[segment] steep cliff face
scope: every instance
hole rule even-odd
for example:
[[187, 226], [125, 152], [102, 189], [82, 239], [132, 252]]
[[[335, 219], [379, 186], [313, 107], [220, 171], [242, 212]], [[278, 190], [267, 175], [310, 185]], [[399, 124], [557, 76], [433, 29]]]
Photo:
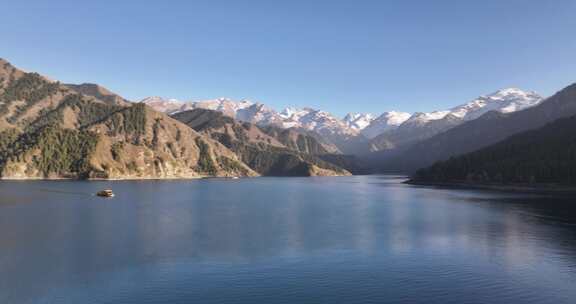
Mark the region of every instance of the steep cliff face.
[[[258, 175], [238, 159], [234, 153], [221, 144], [196, 132], [187, 126], [142, 104], [132, 104], [101, 88], [92, 86], [72, 89], [34, 73], [25, 73], [14, 68], [4, 60], [0, 65], [0, 173], [2, 178], [187, 178], [206, 176], [253, 176]], [[85, 96], [82, 92], [91, 93]]]
[[195, 109], [174, 114], [173, 118], [177, 119], [199, 132], [205, 134], [218, 141], [235, 152], [242, 161], [257, 172], [264, 175], [281, 176], [306, 176], [329, 175], [350, 175], [348, 171], [321, 159], [317, 154], [327, 154], [328, 152], [315, 138], [294, 130], [289, 130], [271, 127], [260, 127], [254, 124], [237, 121], [216, 111], [201, 109]]

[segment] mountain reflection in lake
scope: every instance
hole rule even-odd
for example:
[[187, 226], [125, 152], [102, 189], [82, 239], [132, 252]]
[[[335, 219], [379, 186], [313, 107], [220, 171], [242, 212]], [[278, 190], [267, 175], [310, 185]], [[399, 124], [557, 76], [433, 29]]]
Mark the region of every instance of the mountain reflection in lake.
[[[258, 178], [233, 180], [80, 182], [76, 181], [58, 181], [0, 182], [0, 303], [372, 303], [574, 303], [576, 298], [576, 207], [571, 198], [465, 190], [440, 189], [403, 185], [399, 176], [357, 176], [331, 178]], [[94, 197], [95, 191], [110, 187], [117, 195], [113, 200]]]

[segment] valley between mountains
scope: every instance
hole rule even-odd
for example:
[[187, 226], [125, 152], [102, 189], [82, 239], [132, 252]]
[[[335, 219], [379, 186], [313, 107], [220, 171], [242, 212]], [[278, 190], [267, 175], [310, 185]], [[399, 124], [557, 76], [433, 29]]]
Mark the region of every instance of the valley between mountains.
[[576, 153], [572, 148], [572, 117], [576, 115], [576, 87], [572, 84], [547, 99], [535, 93], [514, 88], [502, 89], [448, 109], [424, 113], [390, 111], [377, 114], [351, 113], [340, 119], [326, 111], [308, 108], [276, 110], [260, 103], [222, 98], [211, 100], [185, 102], [157, 97], [150, 97], [138, 102], [130, 101], [96, 84], [64, 84], [33, 73], [25, 72], [0, 59], [0, 175], [2, 179], [137, 179], [257, 176], [332, 176], [389, 172], [413, 174], [413, 181], [420, 183], [519, 183], [531, 185], [570, 185], [576, 183]]

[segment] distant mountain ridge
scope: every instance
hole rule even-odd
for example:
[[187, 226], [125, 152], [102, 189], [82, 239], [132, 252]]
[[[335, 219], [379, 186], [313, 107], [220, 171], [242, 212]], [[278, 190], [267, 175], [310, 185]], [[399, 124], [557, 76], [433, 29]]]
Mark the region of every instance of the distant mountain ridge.
[[464, 104], [445, 110], [424, 113], [420, 112], [412, 114], [403, 112], [389, 111], [378, 116], [368, 113], [349, 113], [341, 120], [328, 112], [309, 108], [298, 109], [294, 108], [287, 108], [280, 112], [260, 103], [256, 103], [246, 100], [235, 100], [224, 98], [194, 102], [181, 102], [177, 100], [154, 97], [147, 98], [141, 101], [159, 111], [171, 114], [178, 112], [199, 108], [219, 111], [238, 120], [263, 125], [271, 125], [283, 128], [297, 128], [315, 132], [347, 154], [365, 154], [371, 151], [387, 150], [412, 144], [438, 134], [466, 121], [475, 119], [487, 112], [493, 110], [505, 113], [509, 113], [537, 105], [543, 98], [537, 94], [515, 88], [500, 89], [492, 94], [481, 96]]
[[419, 112], [414, 114], [396, 128], [382, 133], [374, 138], [370, 142], [372, 151], [387, 150], [410, 145], [446, 131], [464, 122], [473, 120], [490, 111], [496, 111], [502, 113], [510, 113], [538, 105], [544, 99], [534, 92], [528, 92], [515, 88], [508, 88], [499, 90], [491, 94], [479, 97], [469, 102], [452, 108], [448, 110], [437, 111], [425, 113]]
[[335, 145], [344, 153], [350, 153], [355, 150], [359, 142], [367, 143], [367, 140], [361, 135], [359, 131], [348, 127], [346, 123], [327, 112], [308, 108], [300, 109], [288, 108], [280, 112], [260, 103], [255, 103], [245, 100], [236, 101], [225, 98], [195, 102], [181, 102], [176, 100], [164, 99], [157, 97], [151, 97], [140, 101], [160, 111], [171, 114], [192, 109], [206, 109], [219, 111], [230, 117], [241, 121], [248, 122], [264, 126], [276, 126], [282, 128], [292, 128], [301, 129], [318, 133], [326, 140]]
[[411, 172], [429, 166], [438, 161], [443, 161], [453, 157], [474, 151], [496, 143], [518, 133], [539, 128], [558, 119], [576, 115], [576, 84], [572, 84], [550, 97], [544, 100], [537, 105], [520, 111], [504, 113], [497, 111], [490, 111], [476, 119], [468, 121], [446, 131], [419, 142], [405, 149], [398, 155], [389, 156], [382, 154], [380, 159], [373, 159], [373, 163], [378, 165], [385, 170], [397, 170]]

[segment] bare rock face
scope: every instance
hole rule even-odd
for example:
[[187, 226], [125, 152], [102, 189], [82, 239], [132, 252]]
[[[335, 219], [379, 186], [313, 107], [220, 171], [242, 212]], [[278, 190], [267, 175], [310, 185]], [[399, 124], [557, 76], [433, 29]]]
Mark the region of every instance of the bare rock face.
[[0, 176], [5, 179], [46, 178], [111, 178], [115, 179], [172, 178], [192, 178], [206, 176], [254, 176], [259, 175], [247, 166], [231, 151], [220, 143], [196, 132], [187, 126], [142, 104], [127, 103], [124, 99], [98, 86], [90, 85], [70, 86], [51, 81], [35, 73], [25, 73], [15, 68], [5, 61], [0, 61]]

